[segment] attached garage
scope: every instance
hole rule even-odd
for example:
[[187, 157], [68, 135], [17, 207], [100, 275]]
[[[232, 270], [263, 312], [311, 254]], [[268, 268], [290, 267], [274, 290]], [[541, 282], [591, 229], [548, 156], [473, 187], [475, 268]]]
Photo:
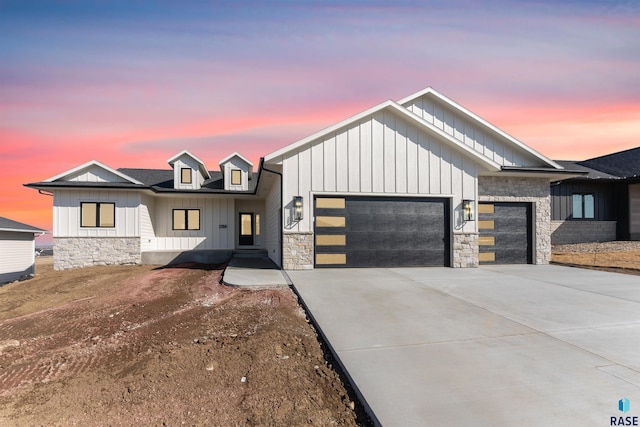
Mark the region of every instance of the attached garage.
[[450, 256], [449, 199], [441, 198], [365, 197], [323, 197], [317, 196], [314, 202], [315, 225], [314, 230], [315, 267], [398, 267], [421, 266], [450, 266]]
[[532, 264], [532, 207], [530, 203], [495, 202], [493, 203], [482, 203], [478, 204], [479, 258], [480, 264]]

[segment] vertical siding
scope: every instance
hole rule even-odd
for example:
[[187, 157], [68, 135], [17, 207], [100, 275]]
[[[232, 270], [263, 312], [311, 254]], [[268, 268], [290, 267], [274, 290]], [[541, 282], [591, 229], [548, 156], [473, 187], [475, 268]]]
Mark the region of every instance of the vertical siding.
[[90, 168], [84, 169], [66, 177], [63, 181], [84, 182], [126, 182], [125, 180], [114, 174], [98, 166], [91, 166]]
[[[218, 249], [235, 249], [235, 209], [234, 199], [228, 198], [208, 198], [204, 199], [184, 197], [186, 198], [157, 198], [155, 205], [156, 250]], [[200, 209], [201, 213], [200, 222], [201, 230], [173, 230], [172, 217], [173, 209]]]
[[629, 187], [629, 230], [630, 236], [632, 240], [640, 240], [640, 184], [630, 184]]
[[154, 225], [155, 213], [155, 200], [153, 197], [146, 195], [142, 195], [139, 213], [140, 215], [141, 245], [141, 251], [148, 251], [155, 250], [156, 248]]
[[18, 279], [25, 274], [29, 274], [34, 272], [34, 254], [35, 250], [34, 239], [34, 234], [30, 233], [12, 232], [0, 231], [0, 283], [4, 283]]
[[278, 176], [274, 181], [266, 197], [265, 204], [266, 215], [265, 222], [265, 247], [267, 250], [270, 259], [280, 266], [281, 251], [280, 232], [282, 226], [280, 222], [280, 213], [281, 209], [280, 198], [280, 177]]
[[571, 220], [573, 207], [572, 196], [575, 193], [588, 194], [594, 194], [594, 220], [601, 221], [606, 221], [617, 220], [615, 213], [614, 183], [602, 183], [577, 180], [579, 181], [567, 181], [556, 184], [550, 187], [552, 205], [551, 220]]
[[[139, 213], [140, 193], [125, 191], [97, 190], [82, 190], [76, 191], [64, 190], [56, 191], [54, 198], [54, 236], [61, 237], [140, 237], [140, 217]], [[115, 203], [115, 228], [80, 228], [80, 202], [108, 202]]]
[[481, 129], [463, 115], [438, 100], [425, 95], [405, 105], [410, 111], [442, 130], [464, 144], [501, 165], [508, 166], [540, 166], [542, 162], [529, 154], [512, 146], [510, 142], [501, 141], [501, 136], [489, 130]]
[[[386, 194], [425, 196], [453, 196], [453, 212], [458, 212], [462, 198], [477, 200], [477, 167], [475, 162], [465, 158], [460, 152], [453, 150], [445, 143], [431, 137], [404, 119], [384, 110], [372, 115], [311, 143], [305, 148], [283, 159], [284, 187], [283, 203], [284, 207], [284, 229], [299, 232], [313, 231], [313, 194]], [[304, 213], [302, 222], [292, 221], [291, 198], [297, 195], [304, 196]], [[471, 222], [464, 225], [455, 222], [456, 230], [475, 231], [475, 223]]]

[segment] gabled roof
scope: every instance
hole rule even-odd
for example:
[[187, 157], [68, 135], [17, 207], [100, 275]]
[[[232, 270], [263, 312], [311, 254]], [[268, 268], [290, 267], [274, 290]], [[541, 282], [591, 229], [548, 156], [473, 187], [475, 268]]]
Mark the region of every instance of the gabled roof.
[[216, 171], [209, 171], [210, 178], [204, 181], [201, 188], [197, 190], [193, 190], [175, 189], [173, 185], [174, 175], [172, 170], [152, 169], [141, 169], [121, 168], [120, 171], [139, 180], [155, 192], [177, 192], [182, 193], [186, 192], [201, 193], [223, 193], [227, 194], [232, 193], [250, 193], [254, 192], [256, 185], [256, 180], [249, 180], [249, 187], [247, 191], [224, 191], [224, 184], [222, 172]]
[[128, 182], [132, 184], [142, 185], [142, 183], [116, 170], [109, 167], [102, 163], [95, 160], [92, 160], [62, 173], [52, 177], [44, 180], [43, 182], [52, 182], [60, 180], [63, 178], [94, 166], [102, 169], [111, 173]]
[[437, 99], [460, 113], [472, 122], [480, 126], [485, 128], [507, 140], [511, 143], [550, 166], [554, 168], [561, 168], [561, 166], [545, 156], [493, 125], [456, 102], [438, 92], [431, 87], [427, 88], [406, 97], [399, 101], [398, 103], [403, 106], [425, 95], [433, 97]]
[[168, 159], [167, 161], [171, 166], [173, 168], [176, 161], [181, 157], [185, 155], [188, 156], [197, 162], [199, 166], [199, 169], [203, 176], [207, 179], [211, 178], [210, 174], [206, 167], [205, 163], [200, 159], [191, 153], [187, 150], [182, 150], [182, 151]]
[[249, 167], [249, 172], [252, 172], [253, 168], [253, 163], [243, 156], [237, 152], [235, 152], [219, 161], [219, 165], [222, 170], [222, 165], [228, 162], [232, 159], [237, 157], [247, 164]]
[[488, 169], [494, 171], [498, 171], [501, 169], [500, 165], [477, 152], [430, 123], [414, 114], [394, 101], [389, 100], [344, 120], [320, 131], [271, 153], [265, 157], [265, 162], [278, 162], [280, 157], [297, 150], [309, 143], [333, 133], [342, 128], [352, 124], [368, 116], [384, 110], [392, 111], [417, 127], [436, 137], [450, 146], [466, 154]]
[[0, 231], [22, 232], [29, 233], [45, 233], [45, 230], [40, 229], [36, 227], [9, 219], [5, 217], [0, 217]]
[[619, 177], [594, 169], [587, 167], [582, 164], [584, 162], [573, 161], [559, 160], [555, 160], [556, 163], [568, 170], [572, 170], [582, 172], [585, 174], [575, 179], [598, 179], [611, 180], [620, 179]]
[[595, 169], [620, 178], [631, 178], [640, 176], [640, 147], [622, 151], [578, 162], [581, 165], [590, 168]]

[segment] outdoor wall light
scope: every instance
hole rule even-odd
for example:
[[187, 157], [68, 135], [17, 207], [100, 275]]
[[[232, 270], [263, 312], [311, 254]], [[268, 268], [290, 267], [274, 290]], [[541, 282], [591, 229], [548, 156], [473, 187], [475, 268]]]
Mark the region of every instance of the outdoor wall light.
[[293, 199], [293, 212], [294, 220], [297, 221], [301, 221], [303, 218], [303, 197], [301, 196], [294, 196]]
[[474, 203], [473, 200], [468, 200], [466, 199], [462, 201], [462, 205], [463, 219], [465, 222], [474, 220], [474, 214], [473, 207]]

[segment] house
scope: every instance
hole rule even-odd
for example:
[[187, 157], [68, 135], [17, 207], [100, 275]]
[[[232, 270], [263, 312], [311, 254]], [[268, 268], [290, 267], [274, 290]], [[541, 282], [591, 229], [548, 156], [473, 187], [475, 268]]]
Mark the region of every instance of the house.
[[187, 259], [213, 262], [230, 257], [233, 251], [246, 248], [264, 251], [275, 263], [286, 269], [306, 269], [327, 267], [428, 266], [474, 267], [482, 263], [522, 263], [545, 264], [550, 260], [551, 244], [550, 231], [551, 211], [549, 182], [581, 175], [561, 166], [429, 87], [398, 102], [389, 100], [263, 157], [255, 172], [251, 162], [236, 152], [221, 161], [219, 171], [208, 170], [203, 161], [185, 150], [170, 158], [168, 169], [113, 169], [94, 160], [43, 181], [26, 185], [54, 195], [54, 222], [55, 268], [63, 268], [112, 263], [164, 263]]
[[3, 217], [0, 217], [0, 284], [14, 281], [35, 273], [35, 236], [46, 232], [44, 230]]
[[569, 169], [585, 171], [585, 175], [551, 183], [552, 207], [552, 244], [561, 244], [618, 240], [640, 240], [640, 147], [581, 161], [556, 161], [562, 166]]

